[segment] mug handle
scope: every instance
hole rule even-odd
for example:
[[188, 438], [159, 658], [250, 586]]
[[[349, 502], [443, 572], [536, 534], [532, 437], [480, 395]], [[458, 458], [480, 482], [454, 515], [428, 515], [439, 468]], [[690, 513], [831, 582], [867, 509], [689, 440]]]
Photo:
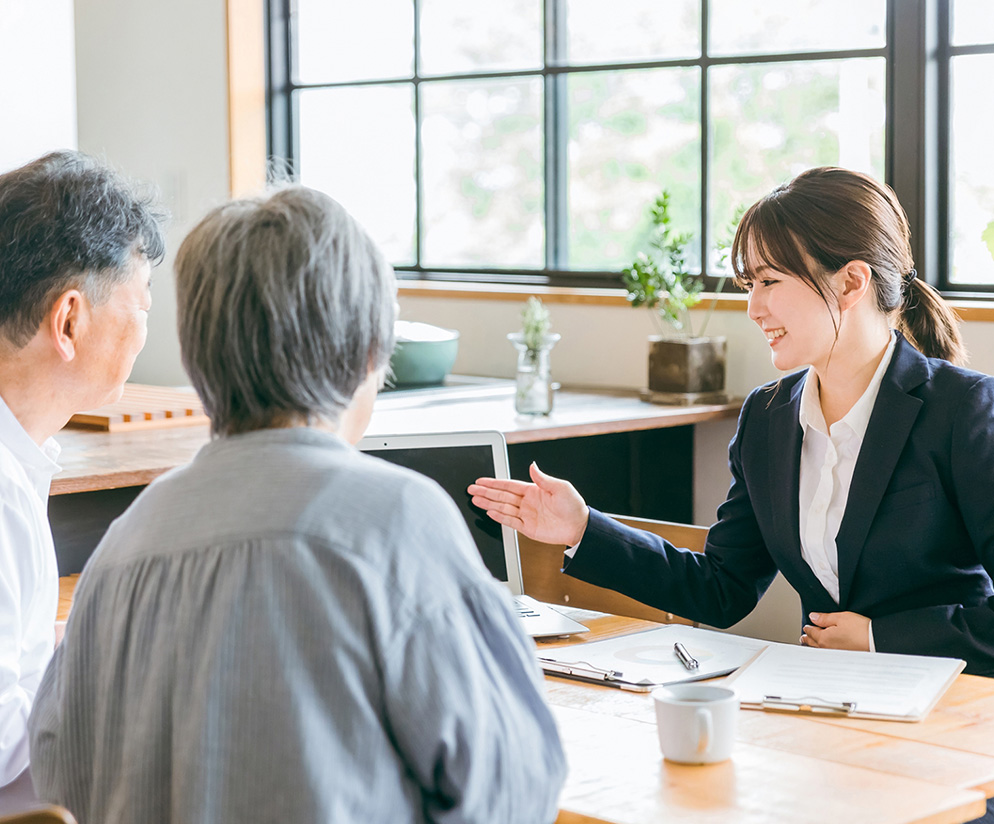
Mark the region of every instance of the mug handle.
[[712, 717], [710, 711], [703, 709], [699, 709], [695, 712], [698, 731], [697, 738], [698, 738], [697, 753], [702, 754], [706, 753], [709, 748], [710, 742], [713, 736], [713, 726]]

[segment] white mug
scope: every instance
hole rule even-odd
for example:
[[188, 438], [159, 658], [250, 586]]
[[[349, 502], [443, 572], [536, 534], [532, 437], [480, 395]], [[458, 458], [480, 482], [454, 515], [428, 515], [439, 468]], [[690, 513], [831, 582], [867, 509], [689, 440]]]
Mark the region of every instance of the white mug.
[[658, 735], [661, 749], [666, 760], [684, 764], [708, 764], [727, 760], [732, 754], [739, 708], [739, 701], [735, 690], [729, 687], [705, 684], [678, 684], [657, 689], [652, 693], [655, 705]]

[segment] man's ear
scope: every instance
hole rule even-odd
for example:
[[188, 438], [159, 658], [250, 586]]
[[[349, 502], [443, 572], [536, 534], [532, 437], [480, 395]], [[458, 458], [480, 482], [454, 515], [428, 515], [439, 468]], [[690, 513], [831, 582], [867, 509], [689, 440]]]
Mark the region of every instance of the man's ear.
[[872, 281], [872, 269], [865, 261], [857, 260], [848, 262], [840, 271], [841, 281], [841, 289], [839, 295], [839, 307], [844, 311], [859, 303], [866, 295], [870, 288]]
[[59, 356], [66, 362], [73, 360], [76, 355], [78, 343], [85, 324], [87, 304], [82, 294], [78, 289], [70, 289], [60, 295], [54, 302], [46, 320], [47, 331]]

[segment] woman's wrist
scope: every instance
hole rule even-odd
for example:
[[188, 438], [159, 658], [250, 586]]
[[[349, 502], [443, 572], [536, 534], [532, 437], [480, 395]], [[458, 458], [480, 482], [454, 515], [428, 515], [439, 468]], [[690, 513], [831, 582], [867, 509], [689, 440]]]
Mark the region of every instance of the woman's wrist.
[[567, 547], [574, 547], [580, 543], [586, 530], [589, 519], [589, 508], [585, 505], [583, 510], [582, 519], [579, 523], [578, 527], [574, 532], [574, 539], [567, 542]]

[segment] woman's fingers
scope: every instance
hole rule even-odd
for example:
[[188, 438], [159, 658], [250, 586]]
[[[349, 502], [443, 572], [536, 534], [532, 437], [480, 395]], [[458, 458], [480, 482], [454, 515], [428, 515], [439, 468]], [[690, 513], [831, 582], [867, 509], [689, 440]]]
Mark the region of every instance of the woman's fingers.
[[487, 509], [486, 515], [496, 522], [521, 532], [524, 525], [520, 517], [516, 517], [512, 515], [503, 513], [502, 511]]
[[488, 501], [519, 504], [523, 497], [522, 493], [502, 489], [498, 489], [478, 484], [471, 484], [467, 489], [468, 493], [475, 498]]
[[491, 492], [507, 492], [519, 496], [523, 495], [534, 485], [523, 481], [488, 478], [480, 478], [474, 483], [469, 485], [468, 490], [470, 494], [488, 494]]
[[542, 472], [534, 461], [529, 466], [529, 475], [536, 485], [543, 491], [549, 493], [554, 493], [560, 490], [564, 486], [569, 486], [568, 482]]
[[550, 486], [549, 481], [555, 482], [557, 479], [542, 472], [539, 468], [536, 462], [533, 461], [529, 466], [529, 475], [536, 485], [545, 490], [549, 490]]
[[520, 504], [517, 502], [504, 502], [496, 501], [492, 499], [475, 496], [471, 499], [473, 505], [488, 512], [498, 512], [507, 515], [518, 517], [520, 512]]

